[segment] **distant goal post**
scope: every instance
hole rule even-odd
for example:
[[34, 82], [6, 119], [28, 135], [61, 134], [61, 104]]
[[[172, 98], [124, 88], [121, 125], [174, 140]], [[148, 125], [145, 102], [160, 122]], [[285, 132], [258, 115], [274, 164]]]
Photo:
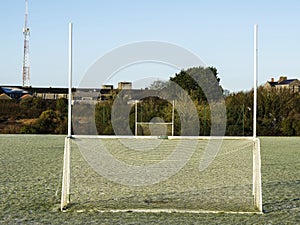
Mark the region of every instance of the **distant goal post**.
[[135, 100], [135, 136], [145, 135], [148, 136], [174, 136], [174, 130], [175, 110], [175, 100], [172, 100], [172, 111], [171, 122], [164, 122], [163, 119], [156, 117], [154, 118], [149, 122], [138, 121], [138, 103], [142, 101]]

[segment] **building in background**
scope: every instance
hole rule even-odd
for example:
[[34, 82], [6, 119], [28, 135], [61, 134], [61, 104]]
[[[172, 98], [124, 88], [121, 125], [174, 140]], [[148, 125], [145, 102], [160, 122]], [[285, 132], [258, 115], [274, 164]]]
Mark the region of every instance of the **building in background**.
[[295, 93], [300, 92], [300, 81], [297, 79], [288, 79], [287, 76], [280, 76], [279, 80], [277, 81], [274, 80], [274, 78], [271, 78], [271, 81], [267, 81], [264, 87], [271, 90], [271, 89], [280, 90], [284, 90], [288, 89], [292, 92]]
[[121, 90], [125, 90], [123, 89], [127, 90], [132, 89], [132, 82], [119, 82], [118, 85], [118, 89]]

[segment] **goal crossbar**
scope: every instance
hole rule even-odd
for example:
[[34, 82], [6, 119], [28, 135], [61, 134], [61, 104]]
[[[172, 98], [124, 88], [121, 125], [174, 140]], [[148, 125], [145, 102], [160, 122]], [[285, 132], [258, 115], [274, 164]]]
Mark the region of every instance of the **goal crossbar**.
[[138, 124], [151, 124], [164, 125], [164, 124], [169, 125], [174, 124], [171, 122], [135, 122]]

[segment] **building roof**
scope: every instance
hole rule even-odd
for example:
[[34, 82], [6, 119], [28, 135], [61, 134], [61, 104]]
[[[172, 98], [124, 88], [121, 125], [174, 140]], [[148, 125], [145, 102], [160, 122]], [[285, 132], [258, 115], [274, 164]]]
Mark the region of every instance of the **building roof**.
[[20, 99], [24, 100], [22, 99], [32, 98], [33, 96], [29, 94], [26, 94], [21, 97], [20, 98]]
[[288, 85], [293, 82], [298, 80], [296, 79], [285, 79], [287, 80], [277, 81], [273, 81], [275, 82], [269, 81], [267, 82], [273, 87], [279, 85]]
[[10, 98], [7, 94], [3, 93], [4, 94], [0, 94], [0, 100], [11, 100], [11, 96]]
[[50, 88], [38, 87], [29, 87], [27, 88], [23, 88], [25, 89], [31, 93], [33, 94], [34, 93], [45, 93], [62, 94], [67, 94], [68, 92], [68, 88], [56, 88], [48, 87]]
[[9, 94], [15, 93], [18, 94], [26, 94], [29, 92], [25, 90], [18, 87], [1, 87], [1, 89], [2, 89], [4, 93]]

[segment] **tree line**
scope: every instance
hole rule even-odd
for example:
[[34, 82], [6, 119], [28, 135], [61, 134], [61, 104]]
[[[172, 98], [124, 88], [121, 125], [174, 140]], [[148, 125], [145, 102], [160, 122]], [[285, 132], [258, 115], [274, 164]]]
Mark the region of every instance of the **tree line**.
[[[212, 123], [211, 106], [222, 100], [226, 107], [226, 126], [225, 135], [232, 136], [251, 136], [253, 132], [253, 90], [234, 93], [224, 96], [220, 99], [215, 93], [219, 91], [223, 92], [223, 88], [221, 87], [217, 69], [213, 67], [206, 68], [200, 67], [196, 67], [187, 70], [183, 70], [176, 74], [167, 81], [155, 81], [148, 88], [151, 90], [165, 91], [173, 84], [180, 86], [187, 94], [195, 107], [199, 124], [199, 131], [197, 135], [205, 136], [210, 135]], [[116, 126], [121, 129], [118, 134], [128, 134], [128, 132], [135, 133], [136, 109], [138, 110], [137, 119], [138, 122], [171, 122], [173, 118], [174, 120], [174, 135], [182, 135], [183, 117], [175, 102], [174, 118], [172, 116], [172, 102], [165, 99], [154, 96], [145, 97], [138, 103], [136, 108], [134, 103], [128, 104], [118, 111], [128, 111], [128, 118], [123, 118], [116, 115], [112, 121], [112, 109], [118, 95], [114, 94], [111, 98], [104, 101], [97, 102], [95, 106], [82, 103], [77, 106], [77, 110], [88, 111], [92, 111], [84, 118], [74, 118], [73, 125], [77, 127], [82, 134], [91, 134], [110, 135], [115, 134]], [[14, 100], [0, 100], [0, 133], [53, 134], [66, 134], [67, 130], [67, 99], [45, 100], [38, 98], [29, 98], [18, 102]], [[300, 94], [291, 92], [285, 89], [279, 90], [271, 89], [267, 89], [262, 86], [257, 89], [257, 135], [262, 136], [300, 136]], [[137, 127], [139, 135], [149, 135], [150, 129], [145, 125], [139, 124]], [[212, 91], [208, 99], [205, 86], [214, 85], [217, 89]], [[213, 74], [214, 79], [207, 79], [209, 73]], [[170, 126], [168, 126], [167, 131], [170, 135]], [[124, 102], [131, 100], [124, 97]], [[206, 84], [200, 87], [199, 82]], [[177, 88], [175, 92], [170, 94], [178, 94]], [[96, 127], [92, 127], [94, 123]]]
[[11, 100], [0, 100], [0, 133], [5, 134], [16, 134], [14, 133], [23, 134], [65, 134], [67, 131], [67, 99], [45, 100], [41, 98], [34, 98], [29, 98], [18, 101], [13, 99]]

